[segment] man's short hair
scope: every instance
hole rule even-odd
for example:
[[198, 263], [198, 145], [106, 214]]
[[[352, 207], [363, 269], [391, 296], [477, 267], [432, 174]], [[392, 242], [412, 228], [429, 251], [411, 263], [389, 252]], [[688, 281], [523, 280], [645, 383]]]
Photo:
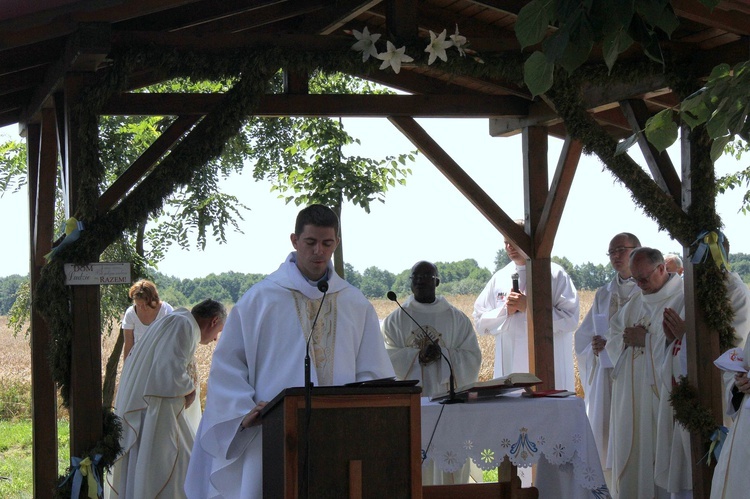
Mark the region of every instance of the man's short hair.
[[664, 258], [662, 254], [658, 249], [646, 247], [640, 247], [635, 249], [631, 252], [629, 262], [630, 260], [631, 264], [637, 255], [642, 255], [651, 263], [656, 265], [660, 264], [664, 264]]
[[212, 319], [216, 317], [223, 321], [227, 318], [227, 312], [225, 306], [221, 303], [212, 299], [205, 299], [194, 306], [191, 310], [192, 315], [197, 318], [206, 319]]
[[635, 247], [636, 248], [641, 247], [641, 243], [637, 236], [636, 237], [633, 233], [623, 232], [618, 234], [614, 237], [622, 236], [626, 237], [628, 240], [629, 244]]
[[312, 225], [320, 227], [330, 227], [334, 229], [337, 237], [339, 236], [339, 220], [335, 212], [328, 207], [321, 204], [313, 204], [300, 211], [297, 216], [295, 226], [295, 234], [298, 236], [303, 232], [306, 225]]

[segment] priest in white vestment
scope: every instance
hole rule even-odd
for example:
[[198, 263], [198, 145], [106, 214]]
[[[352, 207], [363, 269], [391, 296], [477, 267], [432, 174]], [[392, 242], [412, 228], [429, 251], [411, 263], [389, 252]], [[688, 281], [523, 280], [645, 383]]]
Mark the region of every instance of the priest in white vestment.
[[[507, 266], [495, 273], [475, 301], [473, 314], [477, 333], [495, 336], [496, 351], [494, 366], [494, 376], [499, 377], [518, 372], [529, 372], [529, 356], [526, 299], [526, 259], [512, 243], [506, 239], [505, 250], [512, 261]], [[558, 265], [552, 262], [551, 267], [552, 300], [553, 304], [552, 315], [553, 319], [555, 388], [575, 391], [575, 378], [573, 358], [573, 333], [578, 326], [579, 316], [579, 303], [576, 289], [567, 273]], [[519, 292], [512, 291], [513, 274], [518, 274]]]
[[[397, 308], [383, 321], [382, 330], [387, 351], [398, 379], [415, 379], [420, 381], [423, 396], [430, 397], [448, 392], [451, 369], [443, 355], [450, 361], [455, 379], [455, 389], [477, 381], [481, 363], [481, 352], [471, 320], [441, 296], [436, 296], [436, 288], [439, 284], [438, 268], [430, 262], [420, 261], [412, 267], [410, 276], [412, 295], [403, 303], [403, 309]], [[423, 467], [423, 484], [430, 485], [465, 483], [469, 482], [470, 464], [467, 462], [462, 469], [454, 473], [441, 472], [434, 463]]]
[[[227, 498], [260, 499], [263, 493], [262, 474], [262, 438], [260, 410], [285, 388], [304, 386], [304, 361], [308, 334], [312, 334], [310, 345], [312, 362], [311, 379], [315, 386], [337, 385], [395, 376], [386, 351], [375, 310], [363, 294], [336, 274], [330, 260], [338, 242], [338, 219], [333, 211], [321, 205], [310, 205], [298, 214], [295, 231], [290, 237], [294, 250], [276, 271], [249, 289], [231, 310], [223, 333], [214, 353], [207, 389], [206, 407], [195, 441], [185, 488], [189, 498], [205, 499], [219, 497]], [[328, 289], [324, 302], [318, 283], [327, 279]], [[322, 309], [313, 331], [311, 326], [322, 302]]]
[[684, 304], [683, 282], [679, 276], [666, 271], [662, 254], [657, 250], [649, 248], [637, 248], [631, 253], [630, 268], [632, 276], [641, 290], [610, 321], [610, 335], [605, 348], [614, 365], [613, 376], [609, 450], [611, 455], [612, 483], [611, 491], [613, 498], [649, 499], [659, 495], [654, 478], [656, 428], [661, 388], [658, 371], [664, 359], [666, 339], [663, 329], [666, 308], [682, 311]]
[[641, 292], [630, 275], [629, 260], [631, 251], [640, 246], [640, 242], [635, 235], [628, 233], [619, 233], [610, 242], [607, 254], [613, 269], [617, 272], [612, 281], [596, 290], [593, 304], [574, 335], [576, 354], [580, 378], [584, 392], [586, 410], [592, 429], [602, 466], [609, 485], [611, 474], [607, 472], [607, 457], [608, 453], [612, 376], [613, 365], [605, 348], [609, 333], [609, 321], [631, 298], [634, 294]]
[[213, 300], [205, 300], [189, 310], [181, 308], [153, 323], [148, 334], [143, 336], [134, 346], [124, 365], [115, 402], [115, 413], [121, 418], [123, 430], [121, 440], [123, 452], [114, 463], [111, 474], [107, 476], [107, 496], [112, 497], [139, 499], [146, 498], [185, 498], [184, 485], [197, 424], [185, 415], [188, 407], [197, 408], [200, 415], [200, 401], [197, 397], [196, 376], [189, 371], [198, 344], [207, 344], [215, 340], [223, 326], [227, 311], [222, 304]]
[[[717, 464], [714, 470], [710, 499], [733, 499], [747, 496], [750, 489], [750, 472], [748, 472], [748, 462], [750, 462], [750, 400], [750, 379], [746, 373], [738, 372], [732, 376], [732, 381], [726, 384], [725, 395], [727, 407], [727, 412], [734, 420], [725, 439]], [[746, 342], [744, 346], [744, 356], [745, 368], [748, 367], [750, 355], [750, 342]]]

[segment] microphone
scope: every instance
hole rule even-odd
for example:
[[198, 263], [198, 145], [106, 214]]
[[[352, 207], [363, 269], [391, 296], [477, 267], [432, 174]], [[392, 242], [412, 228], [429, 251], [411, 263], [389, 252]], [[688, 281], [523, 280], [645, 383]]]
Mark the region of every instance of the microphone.
[[315, 316], [309, 333], [306, 342], [306, 354], [304, 362], [304, 371], [305, 381], [304, 390], [305, 406], [304, 417], [303, 460], [304, 458], [303, 466], [304, 472], [300, 484], [300, 497], [306, 498], [309, 497], [309, 476], [310, 472], [309, 455], [309, 429], [311, 417], [311, 395], [313, 384], [311, 380], [310, 349], [310, 342], [329, 287], [328, 278], [323, 278], [317, 284], [318, 291], [324, 293]]
[[512, 291], [515, 292], [519, 293], [520, 292], [519, 283], [519, 274], [517, 273], [513, 273], [511, 277], [512, 279]]
[[311, 329], [306, 341], [305, 371], [305, 388], [312, 386], [311, 378], [310, 355], [310, 342], [312, 338], [312, 335], [324, 302], [329, 287], [327, 279], [323, 279], [317, 283], [318, 290], [323, 293], [323, 296], [313, 321]]
[[456, 398], [455, 389], [455, 380], [454, 371], [451, 363], [447, 356], [443, 352], [438, 343], [400, 304], [397, 299], [397, 295], [391, 289], [386, 295], [389, 300], [395, 302], [398, 306], [420, 329], [424, 334], [439, 350], [441, 355], [448, 365], [450, 373], [449, 382], [449, 398], [441, 402], [443, 404], [463, 403], [464, 401]]

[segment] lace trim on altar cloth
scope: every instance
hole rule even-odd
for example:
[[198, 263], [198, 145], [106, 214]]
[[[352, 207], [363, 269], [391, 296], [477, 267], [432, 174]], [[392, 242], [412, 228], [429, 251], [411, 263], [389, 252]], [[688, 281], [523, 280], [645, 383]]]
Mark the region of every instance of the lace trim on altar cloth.
[[506, 456], [515, 467], [526, 468], [536, 464], [543, 455], [550, 464], [560, 467], [572, 467], [572, 475], [578, 485], [590, 491], [595, 498], [609, 498], [610, 494], [606, 486], [601, 468], [588, 465], [581, 457], [585, 452], [583, 438], [579, 432], [568, 435], [554, 435], [534, 434], [522, 426], [514, 432], [510, 432], [506, 435], [493, 438], [482, 437], [483, 445], [470, 438], [465, 439], [460, 447], [441, 448], [439, 443], [433, 442], [429, 451], [422, 450], [423, 466], [430, 462], [435, 462], [440, 470], [447, 472], [454, 472], [460, 469], [469, 458], [481, 469], [486, 471], [497, 468]]

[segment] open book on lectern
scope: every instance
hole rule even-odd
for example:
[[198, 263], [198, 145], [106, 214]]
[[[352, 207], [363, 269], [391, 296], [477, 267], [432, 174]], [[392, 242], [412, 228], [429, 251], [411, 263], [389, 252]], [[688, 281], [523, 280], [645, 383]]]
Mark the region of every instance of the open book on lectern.
[[[491, 397], [537, 385], [543, 381], [532, 373], [513, 373], [506, 376], [495, 378], [485, 381], [479, 381], [457, 388], [456, 393], [456, 398], [467, 399]], [[429, 398], [432, 401], [440, 401], [448, 398], [450, 393], [446, 392]]]

